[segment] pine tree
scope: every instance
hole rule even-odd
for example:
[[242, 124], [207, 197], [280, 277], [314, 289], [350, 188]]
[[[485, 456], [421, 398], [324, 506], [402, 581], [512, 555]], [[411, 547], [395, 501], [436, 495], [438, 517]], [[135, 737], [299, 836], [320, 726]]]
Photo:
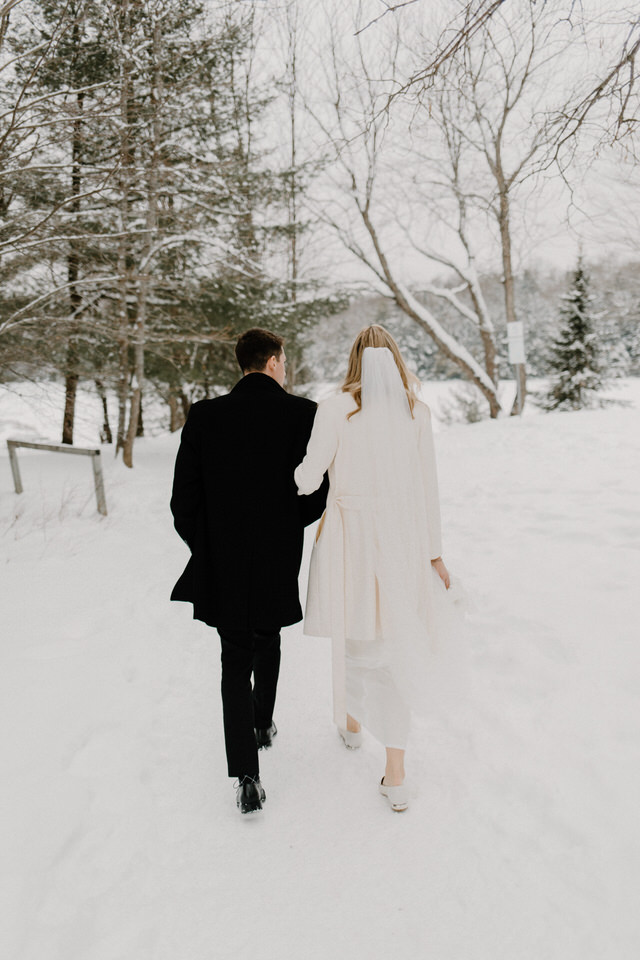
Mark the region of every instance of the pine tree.
[[104, 118], [113, 108], [109, 81], [116, 65], [109, 61], [102, 10], [97, 0], [41, 0], [17, 5], [12, 12], [11, 30], [7, 33], [8, 21], [3, 24], [5, 48], [0, 73], [0, 99], [3, 115], [0, 127], [0, 250], [2, 254], [0, 308], [0, 362], [35, 363], [42, 373], [57, 371], [66, 381], [62, 442], [72, 444], [76, 393], [79, 377], [91, 376], [94, 327], [99, 318], [93, 278], [105, 273], [105, 255], [113, 225], [104, 214], [105, 189], [115, 165], [110, 152], [102, 147], [106, 124]]
[[549, 359], [549, 366], [552, 372], [548, 391], [540, 404], [549, 411], [558, 409], [573, 410], [602, 405], [596, 395], [604, 386], [602, 361], [591, 309], [593, 297], [589, 290], [589, 279], [580, 258], [569, 293], [562, 297], [561, 324], [559, 335], [553, 342]]

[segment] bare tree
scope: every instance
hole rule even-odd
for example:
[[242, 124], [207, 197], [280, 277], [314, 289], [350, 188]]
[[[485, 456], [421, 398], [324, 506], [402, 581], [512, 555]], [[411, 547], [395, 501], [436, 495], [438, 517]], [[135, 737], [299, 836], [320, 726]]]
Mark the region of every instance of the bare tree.
[[569, 19], [571, 23], [592, 46], [599, 45], [606, 51], [595, 77], [588, 73], [576, 92], [576, 96], [560, 110], [557, 120], [555, 161], [560, 160], [562, 150], [577, 139], [589, 124], [592, 139], [595, 129], [598, 147], [619, 143], [638, 161], [637, 136], [640, 125], [638, 66], [640, 59], [640, 15], [634, 7], [608, 5], [595, 22], [590, 9], [580, 4], [572, 4]]
[[[463, 48], [482, 27], [486, 25], [505, 2], [505, 0], [459, 0], [455, 5], [454, 14], [440, 27], [423, 63], [412, 75], [405, 79], [398, 89], [391, 94], [392, 98], [405, 95], [415, 84], [422, 88], [426, 82], [437, 77], [443, 66]], [[407, 0], [391, 4], [384, 0], [378, 0], [383, 8], [379, 14], [356, 28], [355, 34], [359, 35], [381, 21], [389, 14], [393, 14], [417, 3], [422, 3], [422, 0]], [[391, 104], [387, 101], [386, 108]]]
[[162, 0], [151, 0], [146, 5], [145, 15], [150, 36], [149, 55], [150, 60], [148, 101], [149, 105], [148, 138], [143, 177], [144, 184], [146, 237], [144, 244], [142, 259], [138, 266], [135, 317], [132, 335], [133, 353], [133, 386], [130, 403], [129, 422], [123, 445], [123, 461], [127, 467], [133, 467], [133, 446], [141, 424], [142, 398], [142, 388], [144, 377], [145, 341], [148, 304], [152, 286], [152, 261], [158, 241], [158, 217], [161, 138], [161, 116], [160, 103], [162, 95], [161, 51], [163, 6]]
[[[513, 248], [514, 212], [520, 202], [523, 182], [553, 168], [563, 179], [572, 176], [571, 166], [588, 133], [595, 153], [606, 143], [620, 142], [635, 156], [634, 135], [639, 124], [636, 65], [640, 49], [640, 17], [625, 8], [607, 7], [596, 21], [589, 7], [572, 3], [564, 16], [551, 4], [520, 0], [510, 5], [466, 4], [461, 21], [450, 22], [450, 44], [410, 41], [420, 63], [404, 82], [397, 82], [392, 69], [384, 75], [394, 87], [385, 110], [403, 100], [416, 105], [416, 118], [425, 105], [431, 117], [438, 119], [447, 154], [451, 160], [452, 146], [476, 152], [489, 176], [489, 182], [476, 172], [471, 183], [461, 183], [458, 177], [449, 180], [450, 193], [464, 219], [469, 205], [485, 209], [496, 224], [500, 245], [506, 320], [510, 325], [517, 321], [517, 287]], [[512, 412], [521, 411], [526, 393], [525, 365], [516, 365], [518, 392]], [[600, 46], [607, 52], [599, 58], [596, 78], [584, 70], [585, 53]], [[453, 88], [455, 95], [443, 98], [443, 92]], [[578, 60], [570, 54], [570, 48], [578, 50]]]
[[[406, 194], [407, 181], [405, 159], [393, 144], [406, 141], [409, 136], [406, 118], [398, 109], [390, 113], [380, 107], [388, 102], [389, 90], [401, 84], [401, 43], [397, 31], [389, 40], [381, 62], [375, 62], [356, 35], [350, 63], [340, 44], [346, 30], [335, 21], [329, 26], [331, 37], [326, 74], [331, 112], [309, 107], [335, 153], [336, 173], [332, 180], [332, 189], [339, 188], [341, 199], [327, 202], [324, 196], [317, 206], [318, 216], [334, 229], [344, 245], [370, 270], [378, 285], [410, 319], [423, 329], [439, 348], [483, 394], [494, 417], [500, 410], [496, 382], [495, 337], [475, 270], [474, 255], [468, 238], [464, 201], [458, 209], [458, 240], [464, 253], [462, 262], [438, 252], [427, 242], [421, 246], [412, 229], [415, 214], [416, 192], [411, 190], [410, 202], [397, 211], [398, 179]], [[400, 235], [409, 240], [413, 248], [429, 260], [453, 268], [460, 278], [461, 287], [445, 289], [431, 285], [431, 292], [448, 300], [479, 331], [484, 347], [484, 361], [480, 363], [462, 343], [452, 336], [409, 288], [403, 277], [402, 256], [393, 254]], [[452, 183], [457, 179], [455, 146], [452, 142], [450, 159]], [[460, 297], [464, 289], [470, 294], [469, 306]], [[389, 230], [390, 221], [396, 221], [398, 230]], [[416, 162], [412, 156], [411, 166], [415, 170]]]
[[[518, 321], [516, 270], [514, 262], [514, 219], [525, 181], [535, 177], [557, 157], [558, 119], [575, 97], [575, 83], [556, 84], [551, 80], [567, 53], [571, 37], [550, 7], [524, 0], [495, 14], [447, 64], [440, 77], [421, 90], [418, 103], [433, 105], [432, 116], [441, 131], [450, 156], [453, 148], [459, 157], [464, 153], [470, 156], [464, 178], [449, 179], [450, 192], [458, 204], [484, 211], [496, 226], [501, 261], [505, 316], [508, 325]], [[516, 365], [518, 391], [511, 413], [521, 412], [526, 397], [526, 374], [524, 362]]]
[[[517, 323], [516, 292], [513, 257], [513, 201], [519, 185], [536, 171], [554, 139], [553, 113], [540, 108], [538, 74], [547, 71], [551, 62], [557, 62], [566, 44], [555, 45], [547, 11], [526, 2], [521, 16], [508, 21], [500, 15], [478, 33], [477, 43], [466, 46], [460, 66], [452, 72], [470, 107], [458, 128], [484, 159], [493, 183], [487, 207], [499, 230], [506, 323]], [[516, 365], [518, 389], [511, 413], [521, 413], [526, 398], [526, 370], [524, 362]]]
[[[495, 327], [484, 294], [478, 264], [478, 180], [474, 170], [473, 152], [457, 127], [460, 93], [442, 83], [432, 91], [427, 111], [422, 106], [412, 114], [408, 147], [399, 162], [403, 175], [398, 189], [404, 193], [404, 203], [399, 207], [397, 194], [392, 188], [387, 203], [388, 216], [393, 219], [414, 250], [430, 264], [442, 268], [451, 281], [432, 282], [426, 279], [420, 280], [420, 289], [453, 307], [459, 316], [477, 331], [482, 345], [484, 369], [494, 384], [498, 386], [498, 364]], [[501, 409], [496, 397], [489, 398], [490, 416], [496, 417]]]
[[[594, 10], [591, 5], [580, 2], [571, 2], [560, 8], [543, 0], [526, 0], [530, 14], [543, 15], [570, 26], [574, 37], [602, 47], [606, 52], [594, 76], [591, 70], [585, 71], [575, 97], [561, 108], [556, 117], [556, 146], [558, 150], [572, 141], [587, 122], [593, 120], [600, 128], [600, 142], [633, 141], [640, 122], [638, 110], [638, 61], [640, 57], [640, 16], [634, 6], [626, 3], [605, 5]], [[387, 109], [392, 99], [406, 97], [435, 83], [449, 61], [456, 59], [469, 47], [474, 37], [493, 24], [501, 13], [508, 15], [510, 7], [504, 0], [460, 0], [453, 16], [440, 30], [424, 51], [421, 63], [401, 85], [391, 93]], [[396, 13], [412, 3], [391, 4], [380, 0], [383, 10], [359, 29], [367, 30], [391, 13]]]

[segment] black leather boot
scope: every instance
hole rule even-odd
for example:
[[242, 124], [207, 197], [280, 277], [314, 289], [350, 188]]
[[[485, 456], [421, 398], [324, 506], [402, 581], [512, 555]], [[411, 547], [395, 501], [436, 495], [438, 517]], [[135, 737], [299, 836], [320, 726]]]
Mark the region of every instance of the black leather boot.
[[262, 809], [262, 802], [266, 800], [266, 795], [261, 783], [259, 777], [243, 776], [238, 779], [238, 783], [236, 801], [241, 813], [244, 814], [251, 813]]

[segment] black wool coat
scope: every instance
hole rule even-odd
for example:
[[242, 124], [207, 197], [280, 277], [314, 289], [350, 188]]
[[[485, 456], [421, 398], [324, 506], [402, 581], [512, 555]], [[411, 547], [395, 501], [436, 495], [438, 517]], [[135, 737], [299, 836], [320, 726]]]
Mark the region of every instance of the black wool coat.
[[324, 509], [328, 486], [327, 477], [320, 489], [310, 496], [299, 497], [292, 473], [304, 457], [317, 406], [312, 401], [288, 394], [274, 379], [260, 372], [245, 375], [227, 395], [193, 404], [183, 430], [175, 467], [171, 507], [176, 529], [193, 554], [171, 594], [171, 599], [192, 602], [194, 618], [227, 629], [278, 628], [303, 619], [298, 592], [298, 576], [302, 554], [304, 526], [318, 518]]

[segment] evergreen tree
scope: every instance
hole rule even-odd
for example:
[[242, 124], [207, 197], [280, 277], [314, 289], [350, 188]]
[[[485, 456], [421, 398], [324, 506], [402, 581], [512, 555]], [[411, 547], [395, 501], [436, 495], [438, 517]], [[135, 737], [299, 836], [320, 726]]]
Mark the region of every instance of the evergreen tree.
[[548, 390], [541, 403], [546, 410], [566, 409], [573, 410], [602, 404], [594, 396], [604, 386], [602, 361], [591, 309], [593, 297], [589, 290], [589, 280], [580, 259], [574, 275], [573, 283], [569, 293], [563, 296], [560, 333], [553, 343], [549, 359], [549, 366], [552, 372]]
[[79, 376], [92, 375], [93, 328], [98, 320], [94, 278], [105, 274], [105, 253], [113, 227], [105, 213], [105, 189], [115, 165], [111, 154], [102, 147], [106, 125], [105, 117], [114, 107], [109, 81], [117, 65], [109, 61], [101, 5], [92, 0], [43, 0], [14, 5], [11, 24], [4, 23], [0, 90], [3, 118], [0, 124], [0, 253], [0, 367], [36, 363], [41, 373], [59, 371], [66, 381], [62, 441], [72, 443], [76, 390]]

